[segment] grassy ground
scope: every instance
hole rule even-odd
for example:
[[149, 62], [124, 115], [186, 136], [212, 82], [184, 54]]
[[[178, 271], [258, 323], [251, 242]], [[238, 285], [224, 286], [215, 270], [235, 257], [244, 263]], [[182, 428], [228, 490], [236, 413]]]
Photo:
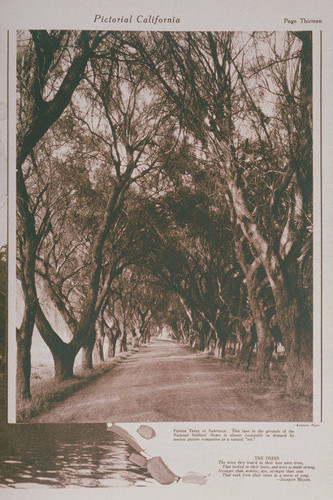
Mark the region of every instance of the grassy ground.
[[31, 386], [31, 400], [22, 402], [23, 401], [17, 401], [17, 423], [24, 423], [28, 421], [33, 417], [39, 415], [40, 413], [49, 409], [56, 403], [65, 399], [79, 390], [85, 387], [91, 382], [111, 370], [123, 359], [129, 356], [132, 351], [120, 355], [110, 361], [101, 363], [95, 366], [93, 370], [85, 370], [77, 368], [74, 372], [75, 375], [73, 379], [68, 380], [61, 382], [57, 382], [52, 378], [52, 372], [48, 366], [42, 365], [35, 369], [32, 375]]

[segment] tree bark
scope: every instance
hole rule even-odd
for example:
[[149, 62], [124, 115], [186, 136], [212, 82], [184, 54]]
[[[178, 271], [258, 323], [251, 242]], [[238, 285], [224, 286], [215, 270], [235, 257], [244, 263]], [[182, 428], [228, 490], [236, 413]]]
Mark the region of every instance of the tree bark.
[[83, 369], [92, 370], [93, 368], [93, 346], [83, 346], [82, 349], [82, 363], [81, 365]]
[[265, 335], [258, 349], [257, 356], [257, 377], [259, 381], [268, 380], [270, 379], [270, 363], [274, 348], [274, 343], [273, 339], [271, 339], [266, 335]]
[[242, 191], [231, 176], [228, 176], [228, 183], [233, 202], [233, 206], [244, 235], [258, 256], [269, 280], [275, 302], [278, 321], [284, 346], [286, 350], [287, 364], [287, 383], [286, 394], [312, 396], [312, 337], [311, 326], [307, 314], [297, 290], [294, 277], [290, 276], [271, 246], [267, 242], [261, 233], [252, 215], [247, 208]]
[[98, 357], [101, 362], [103, 362], [105, 361], [104, 356], [103, 347], [104, 339], [100, 338], [96, 340], [96, 350]]
[[52, 353], [55, 365], [55, 380], [60, 381], [73, 377], [73, 369], [74, 361], [78, 352], [81, 347], [81, 344], [73, 342], [74, 338], [70, 343], [65, 343], [54, 331], [43, 312], [39, 304], [38, 303], [36, 310], [36, 325], [40, 334]]
[[17, 401], [31, 399], [30, 381], [31, 371], [31, 346], [34, 323], [34, 307], [29, 307], [29, 305], [25, 305], [25, 310], [24, 315], [26, 319], [23, 320], [21, 326], [17, 331], [16, 339], [17, 341], [17, 366], [16, 375]]
[[93, 351], [95, 344], [96, 333], [92, 333], [89, 337], [88, 343], [82, 347], [82, 365], [81, 365], [83, 369], [87, 369], [89, 370], [93, 369]]
[[[274, 295], [276, 298], [276, 306], [278, 322], [281, 330], [283, 343], [286, 349], [286, 363], [288, 376], [286, 390], [286, 394], [298, 396], [304, 395], [311, 398], [313, 390], [312, 384], [313, 380], [312, 374], [313, 366], [311, 322], [306, 310], [301, 308], [297, 297], [286, 293], [286, 289], [278, 284]], [[286, 332], [291, 334], [286, 340]]]
[[121, 339], [120, 350], [120, 352], [127, 352], [127, 333], [128, 332], [124, 331]]
[[93, 369], [93, 352], [95, 344], [96, 338], [96, 331], [94, 328], [90, 333], [87, 340], [86, 344], [82, 346], [82, 361], [81, 365], [83, 369]]
[[116, 355], [116, 349], [117, 339], [112, 339], [110, 346], [111, 346], [111, 357], [113, 357], [113, 359]]
[[[258, 279], [258, 272], [261, 265], [259, 259], [255, 258], [251, 264], [247, 264], [244, 252], [242, 238], [237, 238], [235, 245], [236, 255], [245, 276], [245, 281], [248, 294], [248, 299], [254, 322], [256, 329], [258, 349], [257, 356], [256, 375], [259, 382], [270, 378], [270, 363], [271, 357], [274, 347], [274, 342], [270, 330], [269, 324], [262, 301], [259, 296], [262, 285]], [[250, 345], [253, 351], [255, 342], [254, 339], [250, 338]]]
[[73, 371], [74, 363], [77, 352], [75, 349], [71, 349], [70, 346], [65, 345], [63, 348], [59, 348], [55, 351], [52, 354], [54, 360], [55, 372], [55, 379], [59, 382], [64, 381], [68, 379], [73, 378]]
[[108, 328], [107, 326], [106, 334], [108, 338], [109, 343], [108, 348], [108, 357], [110, 358], [114, 358], [116, 354], [116, 348], [117, 340], [119, 336], [118, 334], [114, 334], [109, 326]]
[[204, 351], [206, 347], [206, 338], [207, 328], [205, 328], [206, 325], [204, 321], [201, 321], [201, 325], [199, 333], [199, 349], [200, 351]]
[[26, 221], [23, 227], [24, 244], [20, 246], [21, 262], [20, 278], [24, 300], [24, 312], [22, 321], [20, 327], [16, 330], [17, 352], [17, 400], [25, 400], [31, 398], [30, 384], [31, 368], [31, 348], [32, 338], [35, 321], [37, 302], [34, 275], [36, 252], [36, 248], [39, 241], [35, 232], [34, 221], [29, 211], [26, 203], [21, 198], [18, 202], [21, 207], [21, 213], [25, 213]]
[[104, 362], [104, 353], [103, 348], [105, 336], [105, 334], [103, 330], [103, 334], [100, 329], [97, 326], [96, 339], [95, 344], [98, 357], [101, 362]]

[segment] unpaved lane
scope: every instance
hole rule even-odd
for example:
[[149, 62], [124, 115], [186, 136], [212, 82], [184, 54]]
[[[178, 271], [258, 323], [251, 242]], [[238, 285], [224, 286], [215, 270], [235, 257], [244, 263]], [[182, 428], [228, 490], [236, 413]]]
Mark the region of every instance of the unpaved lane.
[[250, 380], [248, 374], [236, 369], [230, 364], [202, 354], [194, 353], [187, 347], [168, 341], [154, 340], [149, 346], [133, 354], [110, 372], [47, 412], [32, 420], [32, 422], [110, 422], [215, 421], [312, 421], [311, 404], [282, 398], [281, 391], [273, 388], [262, 389]]

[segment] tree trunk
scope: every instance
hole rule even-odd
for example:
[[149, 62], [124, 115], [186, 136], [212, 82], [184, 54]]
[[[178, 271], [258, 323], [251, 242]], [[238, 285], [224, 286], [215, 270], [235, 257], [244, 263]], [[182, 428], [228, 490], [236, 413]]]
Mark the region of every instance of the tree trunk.
[[75, 359], [77, 352], [76, 350], [70, 348], [70, 346], [64, 346], [64, 348], [51, 353], [54, 359], [55, 371], [55, 380], [59, 382], [72, 378], [73, 378], [73, 368]]
[[139, 342], [141, 346], [143, 344], [146, 343], [146, 329], [145, 331], [144, 327], [140, 327], [140, 333]]
[[36, 253], [36, 239], [34, 236], [34, 229], [33, 220], [29, 218], [24, 229], [25, 243], [21, 248], [21, 271], [20, 275], [22, 290], [24, 298], [24, 312], [22, 321], [20, 327], [16, 330], [17, 352], [17, 376], [16, 387], [18, 400], [25, 400], [31, 398], [30, 384], [31, 368], [31, 348], [32, 338], [35, 321], [37, 303], [34, 276]]
[[252, 348], [251, 353], [248, 353], [249, 362], [248, 363], [248, 369], [250, 364], [250, 357], [252, 354], [255, 343], [258, 342], [256, 373], [258, 381], [270, 378], [270, 362], [274, 344], [271, 334], [268, 320], [266, 316], [264, 306], [262, 300], [259, 296], [262, 287], [262, 283], [258, 277], [258, 275], [261, 265], [259, 259], [255, 258], [251, 264], [247, 263], [243, 246], [244, 242], [244, 238], [237, 237], [235, 244], [235, 249], [237, 258], [241, 266], [246, 279], [245, 279], [249, 303], [256, 330], [256, 339], [250, 331], [250, 345]]
[[[247, 283], [249, 292], [249, 302], [253, 317], [256, 329], [257, 341], [258, 346], [257, 353], [256, 375], [259, 382], [263, 380], [270, 380], [270, 362], [274, 347], [274, 340], [271, 334], [268, 320], [262, 302], [263, 301], [257, 297], [260, 291], [260, 286], [256, 279], [254, 279], [254, 283]], [[253, 349], [255, 343], [255, 339], [251, 338], [252, 348]]]
[[81, 365], [83, 369], [85, 369], [89, 370], [93, 369], [93, 351], [94, 345], [88, 345], [90, 346], [86, 346], [82, 347], [82, 361]]
[[221, 358], [224, 359], [225, 359], [225, 354], [226, 344], [226, 340], [222, 342]]
[[199, 334], [199, 349], [200, 351], [204, 351], [206, 346], [205, 332], [204, 334], [203, 328], [201, 328]]
[[101, 362], [103, 362], [105, 361], [104, 357], [103, 346], [104, 342], [104, 338], [100, 337], [98, 338], [97, 339], [95, 344], [96, 346], [96, 350], [98, 357]]
[[124, 331], [123, 335], [122, 335], [120, 347], [120, 352], [127, 352], [127, 333], [128, 332]]
[[107, 354], [109, 359], [110, 358], [114, 357], [114, 353], [115, 349], [114, 348], [113, 341], [110, 335], [108, 335], [108, 349]]
[[[75, 90], [82, 78], [91, 53], [91, 48], [89, 44], [89, 33], [82, 30], [79, 40], [81, 50], [79, 54], [75, 56], [56, 94], [50, 102], [43, 101], [43, 107], [37, 100], [35, 95], [32, 103], [34, 112], [33, 117], [30, 121], [22, 138], [17, 144], [17, 156], [16, 160], [17, 170], [17, 205], [22, 221], [26, 251], [28, 247], [28, 260], [22, 264], [22, 286], [25, 297], [26, 319], [17, 331], [18, 356], [17, 369], [18, 396], [25, 399], [30, 397], [30, 378], [31, 364], [30, 359], [31, 341], [35, 316], [33, 310], [37, 302], [37, 295], [35, 285], [35, 268], [36, 250], [43, 233], [43, 224], [47, 222], [47, 214], [43, 221], [36, 236], [34, 214], [29, 211], [29, 197], [26, 189], [22, 167], [25, 160], [39, 141], [51, 126], [60, 116], [69, 103]], [[63, 360], [66, 367], [62, 367], [57, 355], [54, 357], [56, 378], [62, 379], [73, 373], [73, 365], [70, 369], [71, 361]], [[38, 52], [35, 35], [34, 40], [37, 54]], [[99, 42], [96, 36], [96, 47]], [[56, 57], [54, 52], [51, 57]], [[73, 363], [75, 357], [73, 353]]]
[[100, 361], [104, 363], [104, 355], [103, 348], [105, 336], [105, 325], [103, 317], [103, 311], [101, 317], [102, 315], [101, 321], [97, 321], [95, 327], [96, 325], [96, 339], [95, 343], [97, 355]]
[[270, 363], [272, 355], [274, 348], [274, 343], [273, 339], [270, 340], [266, 335], [263, 341], [258, 349], [257, 356], [257, 376], [259, 381], [266, 380], [270, 380]]
[[87, 344], [82, 347], [82, 363], [81, 365], [83, 369], [93, 369], [93, 350], [95, 345], [96, 335], [96, 331], [92, 330], [89, 335], [88, 341]]
[[111, 348], [111, 356], [114, 357], [116, 356], [116, 349], [117, 339], [113, 339], [112, 341]]
[[55, 365], [55, 380], [60, 381], [73, 377], [73, 367], [76, 356], [81, 346], [79, 343], [75, 343], [73, 339], [70, 343], [66, 343], [56, 334], [43, 312], [39, 304], [38, 303], [36, 310], [36, 325], [43, 339], [51, 351]]
[[[311, 398], [313, 390], [312, 384], [313, 380], [312, 342], [311, 331], [311, 323], [307, 316], [306, 311], [302, 311], [299, 305], [299, 302], [296, 297], [286, 297], [285, 290], [279, 288], [274, 292], [277, 299], [277, 316], [282, 335], [283, 343], [286, 350], [286, 363], [288, 376], [286, 390], [286, 394], [299, 396], [300, 394]], [[293, 336], [287, 336], [286, 332], [292, 332]]]
[[117, 340], [118, 336], [114, 335], [110, 330], [107, 330], [106, 332], [108, 339], [109, 343], [108, 344], [108, 358], [114, 358], [116, 354], [116, 348]]
[[108, 358], [112, 358], [113, 356], [113, 343], [110, 335], [107, 335], [108, 339], [108, 347], [107, 354]]
[[241, 188], [237, 186], [235, 180], [229, 177], [228, 184], [233, 201], [235, 211], [244, 235], [255, 250], [264, 268], [270, 283], [275, 302], [278, 321], [284, 346], [286, 350], [287, 366], [287, 382], [286, 393], [292, 395], [302, 395], [311, 397], [312, 393], [312, 336], [311, 327], [306, 310], [302, 305], [302, 301], [295, 282], [295, 278], [285, 269], [279, 257], [263, 236], [252, 215], [247, 208]]
[[35, 314], [35, 308], [26, 303], [25, 308], [24, 317], [21, 326], [17, 331], [16, 337], [17, 343], [17, 377], [16, 381], [17, 393], [17, 401], [31, 399], [30, 383], [31, 369], [31, 346]]

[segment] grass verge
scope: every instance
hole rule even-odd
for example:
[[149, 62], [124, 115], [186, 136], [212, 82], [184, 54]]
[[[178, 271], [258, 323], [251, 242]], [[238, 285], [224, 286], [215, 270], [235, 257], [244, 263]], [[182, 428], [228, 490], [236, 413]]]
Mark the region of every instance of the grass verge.
[[102, 363], [91, 370], [78, 370], [73, 378], [62, 382], [58, 382], [53, 379], [41, 380], [35, 381], [32, 385], [31, 389], [32, 395], [31, 399], [27, 401], [18, 401], [17, 406], [17, 414], [16, 419], [17, 423], [29, 423], [29, 420], [45, 411], [49, 410], [54, 404], [62, 401], [78, 391], [89, 385], [90, 383], [111, 370], [132, 352], [136, 350], [132, 350], [113, 359], [109, 362]]

